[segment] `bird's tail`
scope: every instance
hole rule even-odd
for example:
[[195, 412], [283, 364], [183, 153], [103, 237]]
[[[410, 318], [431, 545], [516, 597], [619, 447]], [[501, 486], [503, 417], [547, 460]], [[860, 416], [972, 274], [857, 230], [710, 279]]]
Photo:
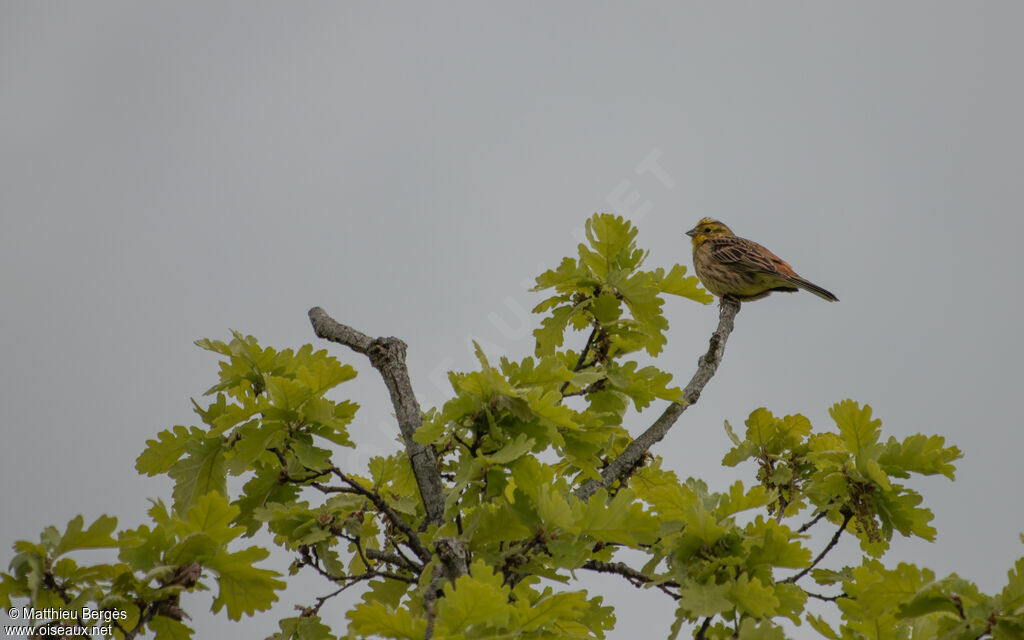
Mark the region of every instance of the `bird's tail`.
[[809, 281], [798, 277], [795, 277], [790, 279], [794, 284], [800, 288], [810, 292], [830, 302], [837, 302], [839, 300], [834, 294], [823, 288]]

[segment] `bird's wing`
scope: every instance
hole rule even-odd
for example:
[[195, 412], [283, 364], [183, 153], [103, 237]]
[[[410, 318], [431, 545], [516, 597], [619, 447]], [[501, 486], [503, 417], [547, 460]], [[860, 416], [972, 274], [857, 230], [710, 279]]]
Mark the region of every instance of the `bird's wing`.
[[753, 241], [736, 236], [721, 236], [709, 238], [707, 242], [711, 251], [712, 259], [751, 271], [765, 272], [793, 278], [796, 274], [790, 265], [761, 245]]

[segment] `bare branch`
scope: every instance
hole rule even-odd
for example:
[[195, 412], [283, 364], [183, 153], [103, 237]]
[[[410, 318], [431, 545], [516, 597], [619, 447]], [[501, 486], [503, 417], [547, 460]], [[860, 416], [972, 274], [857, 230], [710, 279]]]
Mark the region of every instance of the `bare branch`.
[[392, 403], [425, 508], [428, 523], [440, 525], [443, 519], [444, 505], [443, 487], [436, 457], [432, 448], [415, 442], [414, 435], [422, 423], [422, 412], [412, 388], [406, 364], [406, 344], [397, 338], [391, 337], [373, 339], [359, 331], [335, 321], [321, 308], [313, 307], [308, 314], [316, 335], [322, 338], [345, 345], [358, 352], [368, 356], [372, 365], [381, 375], [389, 391]]
[[721, 300], [719, 325], [711, 337], [708, 351], [698, 360], [698, 368], [683, 391], [683, 399], [686, 403], [672, 403], [650, 427], [630, 443], [625, 450], [602, 471], [600, 481], [592, 480], [578, 489], [575, 495], [580, 499], [586, 501], [597, 491], [629, 476], [652, 446], [663, 439], [687, 407], [697, 402], [705, 386], [715, 373], [723, 357], [726, 343], [734, 327], [734, 320], [740, 308], [740, 301], [726, 297]]
[[794, 583], [811, 571], [825, 556], [832, 549], [837, 545], [842, 534], [853, 516], [853, 512], [846, 512], [842, 523], [837, 530], [830, 541], [809, 566], [797, 574], [781, 581], [785, 583]]

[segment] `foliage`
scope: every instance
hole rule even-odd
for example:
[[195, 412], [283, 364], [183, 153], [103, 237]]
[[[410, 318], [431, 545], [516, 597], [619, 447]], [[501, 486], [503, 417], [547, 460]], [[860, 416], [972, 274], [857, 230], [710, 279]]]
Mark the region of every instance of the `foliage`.
[[[1024, 557], [1016, 563], [1002, 592], [987, 596], [956, 574], [939, 580], [927, 568], [882, 562], [894, 534], [933, 540], [932, 515], [917, 492], [898, 482], [914, 474], [953, 477], [960, 451], [935, 435], [886, 440], [869, 407], [847, 399], [831, 407], [834, 430], [815, 430], [803, 415], [776, 417], [765, 408], [751, 412], [742, 438], [725, 423], [734, 445], [722, 462], [729, 467], [753, 461], [756, 481], [713, 491], [702, 480], [681, 479], [657, 456], [584, 502], [573, 493], [623, 451], [631, 439], [625, 421], [655, 403], [683, 401], [670, 373], [638, 360], [662, 353], [669, 323], [662, 312], [666, 293], [705, 303], [711, 300], [685, 268], [644, 270], [647, 253], [636, 247], [637, 229], [621, 218], [600, 214], [587, 221], [587, 244], [537, 279], [536, 290], [550, 293], [534, 310], [542, 315], [534, 356], [492, 363], [477, 349], [478, 370], [451, 374], [452, 399], [425, 413], [415, 441], [435, 450], [446, 496], [443, 524], [429, 524], [406, 450], [373, 459], [362, 473], [336, 465], [337, 447], [354, 447], [347, 430], [358, 406], [325, 395], [355, 375], [355, 369], [310, 346], [278, 352], [236, 332], [229, 342], [202, 340], [196, 344], [221, 356], [219, 382], [206, 392], [211, 402], [194, 406], [202, 426], [176, 426], [150, 439], [136, 463], [140, 474], [169, 476], [175, 482], [171, 506], [155, 500], [147, 524], [117, 532], [115, 519], [103, 516], [87, 527], [79, 515], [62, 531], [47, 527], [37, 544], [21, 541], [0, 586], [0, 604], [76, 611], [85, 606], [127, 613], [117, 624], [117, 638], [152, 632], [159, 639], [191, 638], [179, 594], [217, 586], [212, 607], [233, 619], [269, 608], [285, 584], [273, 570], [259, 566], [269, 553], [259, 545], [236, 548], [240, 539], [264, 531], [295, 556], [289, 571], [312, 570], [334, 585], [331, 592], [281, 621], [275, 639], [383, 638], [603, 638], [616, 622], [613, 609], [575, 584], [583, 571], [613, 573], [675, 606], [671, 638], [690, 628], [696, 638], [776, 639], [786, 637], [782, 622], [806, 623], [827, 639], [1024, 638]], [[320, 620], [320, 609], [354, 583], [367, 587], [360, 601], [347, 612], [348, 630], [332, 630]], [[825, 559], [846, 533], [858, 539], [864, 558], [857, 566], [826, 568]], [[117, 563], [81, 564], [71, 556], [82, 549], [117, 549]], [[809, 597], [833, 603], [842, 619], [837, 629], [807, 609]], [[465, 549], [465, 570], [453, 572], [440, 550], [451, 539]], [[807, 533], [825, 523], [834, 529], [831, 541], [816, 554]], [[570, 329], [589, 335], [580, 353], [563, 347]], [[621, 562], [625, 549], [648, 558], [642, 567]]]

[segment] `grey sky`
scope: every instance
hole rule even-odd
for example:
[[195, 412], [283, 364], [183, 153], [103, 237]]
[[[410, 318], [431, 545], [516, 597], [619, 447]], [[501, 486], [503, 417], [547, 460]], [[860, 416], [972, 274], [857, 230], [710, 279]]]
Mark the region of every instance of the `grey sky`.
[[[474, 366], [466, 342], [474, 335], [493, 354], [527, 355], [533, 343], [519, 313], [539, 300], [521, 284], [575, 249], [577, 231], [593, 211], [617, 211], [636, 219], [653, 265], [691, 264], [684, 231], [705, 214], [764, 244], [843, 301], [832, 306], [809, 294], [779, 295], [743, 307], [718, 376], [657, 451], [676, 469], [724, 489], [738, 473], [718, 466], [729, 445], [721, 420], [739, 425], [754, 407], [801, 414], [828, 429], [827, 407], [848, 396], [873, 406], [886, 434], [939, 433], [966, 452], [955, 484], [939, 478], [914, 483], [935, 513], [938, 542], [895, 543], [891, 558], [925, 563], [941, 574], [955, 571], [995, 591], [1022, 550], [1020, 374], [1020, 239], [1024, 234], [1022, 4], [1013, 2], [703, 3], [680, 6], [568, 3], [497, 7], [493, 4], [245, 3], [52, 3], [8, 2], [0, 5], [0, 344], [2, 544], [37, 535], [43, 526], [110, 512], [130, 527], [143, 520], [147, 497], [168, 496], [168, 483], [136, 476], [133, 459], [157, 430], [194, 422], [188, 401], [213, 384], [217, 360], [190, 343], [239, 329], [281, 348], [314, 341], [305, 313], [313, 304], [369, 333], [407, 340], [414, 383], [425, 405], [442, 400], [441, 370]], [[354, 466], [390, 448], [394, 431], [384, 388], [363, 361], [332, 347], [362, 373], [341, 391], [364, 406], [352, 433], [366, 449], [340, 460]], [[670, 345], [660, 364], [686, 382], [716, 320], [715, 308], [670, 300]], [[619, 599], [617, 639], [640, 627], [656, 638], [667, 632], [672, 607], [665, 597], [594, 578], [595, 589]], [[326, 591], [312, 578], [289, 590], [273, 614], [246, 621], [235, 637], [268, 635], [292, 607]], [[209, 593], [190, 600], [199, 638], [234, 628], [207, 613]], [[340, 633], [345, 620], [338, 610], [327, 618]], [[646, 159], [664, 170], [637, 172]], [[634, 418], [635, 434], [650, 418]]]

